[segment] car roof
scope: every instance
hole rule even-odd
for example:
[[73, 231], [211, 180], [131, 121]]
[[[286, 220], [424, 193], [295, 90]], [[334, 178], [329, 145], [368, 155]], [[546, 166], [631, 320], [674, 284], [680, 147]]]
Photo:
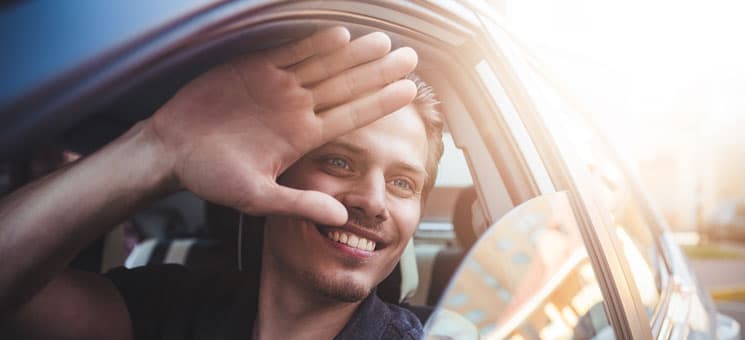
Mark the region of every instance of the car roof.
[[[230, 28], [238, 20], [247, 21], [256, 11], [275, 6], [277, 2], [265, 1], [228, 2], [212, 0], [190, 0], [166, 3], [140, 0], [123, 3], [81, 1], [72, 6], [56, 2], [27, 1], [0, 7], [0, 40], [11, 46], [0, 57], [0, 71], [6, 75], [0, 85], [0, 160], [24, 155], [38, 146], [63, 143], [65, 147], [85, 154], [96, 149], [124, 131], [135, 122], [147, 117], [189, 79], [240, 51], [211, 49], [212, 41], [199, 40], [205, 31]], [[456, 2], [393, 3], [385, 5], [401, 13], [412, 13], [415, 17], [443, 15], [456, 19], [459, 25], [473, 23], [474, 17], [463, 18], [463, 13], [474, 15]], [[160, 61], [188, 45], [192, 54], [206, 53], [199, 62], [177, 69], [170, 69], [164, 77], [152, 79], [170, 65], [159, 65]], [[293, 30], [273, 29], [287, 39], [305, 35], [320, 24], [323, 20], [305, 23], [297, 19]], [[258, 29], [253, 38], [254, 44], [244, 44], [243, 51], [271, 46], [257, 37], [266, 32]], [[339, 4], [304, 2], [305, 11], [323, 5], [332, 9]], [[349, 1], [348, 6], [367, 6], [362, 2]]]

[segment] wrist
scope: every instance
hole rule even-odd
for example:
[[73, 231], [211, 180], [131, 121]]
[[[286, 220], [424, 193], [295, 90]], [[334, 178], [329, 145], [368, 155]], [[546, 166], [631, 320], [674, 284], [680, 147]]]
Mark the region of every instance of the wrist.
[[181, 189], [176, 178], [174, 168], [174, 161], [172, 155], [168, 153], [162, 141], [153, 126], [151, 118], [136, 123], [127, 133], [121, 137], [124, 139], [124, 157], [122, 160], [135, 167], [135, 171], [139, 176], [142, 190], [156, 195], [170, 193]]

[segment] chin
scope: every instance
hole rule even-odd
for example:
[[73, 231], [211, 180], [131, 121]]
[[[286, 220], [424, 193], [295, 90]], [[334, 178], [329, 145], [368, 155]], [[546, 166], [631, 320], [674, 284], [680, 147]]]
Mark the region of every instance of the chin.
[[342, 302], [352, 303], [362, 301], [372, 293], [374, 289], [374, 285], [361, 282], [350, 277], [330, 277], [311, 272], [304, 272], [303, 275], [309, 286], [320, 295], [331, 300]]

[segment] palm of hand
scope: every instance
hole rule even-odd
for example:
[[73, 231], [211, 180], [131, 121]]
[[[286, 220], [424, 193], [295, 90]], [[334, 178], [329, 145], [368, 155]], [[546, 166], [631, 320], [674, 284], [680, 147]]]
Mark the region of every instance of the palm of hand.
[[[275, 178], [305, 153], [342, 134], [364, 125], [407, 104], [416, 92], [408, 81], [386, 85], [411, 71], [417, 62], [415, 57], [387, 54], [390, 42], [383, 53], [362, 54], [359, 50], [380, 42], [381, 35], [349, 43], [347, 30], [336, 28], [317, 33], [302, 41], [275, 49], [239, 58], [210, 70], [181, 89], [152, 119], [152, 125], [172, 165], [175, 179], [179, 185], [212, 202], [234, 207], [251, 214], [281, 214], [307, 217], [322, 223], [339, 224], [346, 222], [346, 211], [341, 204], [325, 194], [291, 189], [279, 186]], [[383, 72], [394, 78], [372, 77], [368, 84], [359, 84], [350, 89], [350, 78], [357, 80], [363, 72], [372, 72], [373, 67], [384, 68]], [[347, 63], [347, 68], [333, 72], [322, 68], [331, 63], [337, 65]], [[356, 60], [349, 56], [361, 56]]]

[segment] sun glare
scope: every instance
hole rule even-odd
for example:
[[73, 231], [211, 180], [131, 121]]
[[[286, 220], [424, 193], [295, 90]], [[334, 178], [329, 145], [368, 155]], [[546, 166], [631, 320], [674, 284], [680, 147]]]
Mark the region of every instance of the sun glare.
[[541, 64], [543, 75], [569, 93], [577, 110], [590, 114], [618, 148], [634, 161], [643, 183], [662, 206], [673, 227], [682, 230], [695, 230], [697, 209], [704, 215], [722, 200], [745, 196], [745, 184], [741, 174], [745, 172], [745, 134], [740, 133], [745, 127], [745, 46], [741, 43], [745, 22], [741, 18], [745, 10], [745, 2], [724, 0], [706, 1], [643, 0], [617, 1], [572, 0], [557, 2], [546, 0], [493, 1], [506, 28], [524, 50]]

